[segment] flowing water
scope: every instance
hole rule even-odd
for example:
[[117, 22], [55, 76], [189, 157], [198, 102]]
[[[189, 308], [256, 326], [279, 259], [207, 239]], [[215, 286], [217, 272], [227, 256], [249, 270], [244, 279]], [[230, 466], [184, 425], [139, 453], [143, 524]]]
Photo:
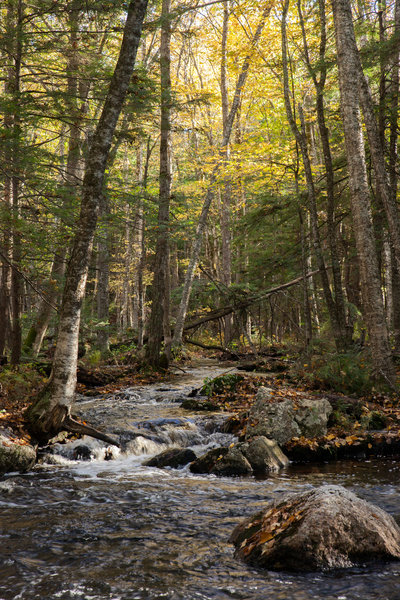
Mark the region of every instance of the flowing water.
[[[305, 489], [327, 483], [341, 484], [396, 516], [400, 513], [400, 468], [395, 460], [344, 462], [322, 465], [292, 466], [267, 478], [221, 478], [192, 474], [186, 469], [158, 469], [142, 466], [143, 460], [169, 446], [189, 446], [199, 453], [207, 447], [230, 443], [230, 437], [217, 432], [222, 416], [192, 415], [180, 408], [178, 401], [194, 387], [199, 387], [204, 377], [218, 374], [223, 370], [209, 366], [191, 370], [170, 383], [129, 389], [100, 399], [80, 399], [76, 405], [88, 421], [99, 424], [120, 437], [124, 451], [107, 450], [103, 443], [87, 440], [60, 446], [30, 473], [23, 475], [11, 474], [0, 481], [0, 599], [122, 600], [145, 599], [189, 600], [228, 599], [255, 600], [400, 600], [400, 564], [394, 563], [359, 567], [330, 573], [298, 574], [278, 573], [258, 570], [235, 560], [228, 539], [237, 522], [258, 510], [279, 492]], [[90, 450], [92, 460], [76, 460]]]

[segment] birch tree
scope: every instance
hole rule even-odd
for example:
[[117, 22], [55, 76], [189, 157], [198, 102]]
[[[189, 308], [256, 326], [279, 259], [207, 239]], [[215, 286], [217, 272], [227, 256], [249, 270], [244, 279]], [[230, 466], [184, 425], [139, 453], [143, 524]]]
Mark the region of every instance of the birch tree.
[[[47, 440], [62, 429], [77, 431], [78, 425], [70, 416], [71, 408], [75, 396], [79, 329], [82, 303], [84, 295], [90, 259], [102, 192], [105, 170], [115, 128], [126, 96], [133, 72], [143, 24], [147, 8], [148, 0], [132, 0], [129, 5], [119, 56], [100, 117], [89, 150], [83, 182], [81, 208], [71, 255], [68, 265], [60, 315], [59, 329], [52, 371], [46, 388], [30, 408], [27, 414], [31, 429], [36, 438], [40, 440]], [[83, 424], [80, 429], [85, 430]]]

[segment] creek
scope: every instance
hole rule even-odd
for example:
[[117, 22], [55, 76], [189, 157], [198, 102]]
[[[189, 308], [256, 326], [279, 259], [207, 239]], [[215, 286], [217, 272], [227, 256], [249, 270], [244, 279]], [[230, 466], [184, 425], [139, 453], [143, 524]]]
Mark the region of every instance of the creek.
[[324, 484], [341, 484], [396, 516], [400, 515], [400, 466], [396, 460], [347, 461], [320, 465], [291, 465], [279, 473], [259, 479], [252, 477], [223, 478], [191, 474], [188, 469], [159, 469], [143, 466], [144, 460], [170, 446], [189, 446], [199, 455], [210, 447], [230, 444], [231, 436], [217, 432], [224, 415], [192, 414], [180, 408], [179, 401], [193, 388], [200, 387], [204, 378], [221, 374], [226, 369], [210, 364], [190, 369], [167, 383], [131, 388], [100, 398], [79, 398], [75, 407], [88, 422], [120, 437], [125, 451], [118, 453], [114, 448], [112, 460], [103, 443], [84, 439], [84, 447], [92, 453], [92, 460], [76, 460], [82, 453], [82, 441], [57, 446], [53, 454], [46, 454], [31, 473], [11, 474], [0, 479], [0, 600], [41, 600], [46, 599], [75, 600], [127, 600], [142, 599], [193, 600], [225, 599], [256, 600], [400, 600], [400, 563], [370, 565], [326, 573], [292, 574], [257, 570], [236, 560], [228, 538], [238, 522], [263, 507], [266, 502], [282, 491], [297, 491]]

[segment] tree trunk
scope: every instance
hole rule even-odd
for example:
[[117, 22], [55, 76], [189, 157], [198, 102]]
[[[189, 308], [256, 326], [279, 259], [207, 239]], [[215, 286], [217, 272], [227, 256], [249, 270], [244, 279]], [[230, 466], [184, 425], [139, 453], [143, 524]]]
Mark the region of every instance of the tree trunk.
[[[400, 35], [400, 0], [396, 0], [394, 16], [394, 35], [396, 42], [394, 53], [392, 58], [390, 92], [389, 95], [390, 100], [389, 125], [389, 147], [388, 151], [389, 155], [388, 160], [391, 203], [397, 203], [398, 173], [397, 175], [398, 145], [398, 128], [399, 78], [399, 73], [400, 53], [399, 49]], [[393, 312], [393, 319], [392, 324], [393, 328], [394, 344], [397, 351], [400, 349], [400, 272], [398, 270], [392, 243], [391, 245], [392, 263], [392, 290]]]
[[[79, 32], [80, 12], [79, 7], [72, 4], [68, 13], [69, 43], [67, 69], [67, 98], [66, 102], [69, 119], [70, 117], [66, 165], [60, 183], [65, 189], [63, 196], [63, 208], [67, 209], [73, 202], [80, 184], [79, 174], [82, 120], [85, 112], [84, 107], [86, 103], [84, 98], [82, 106], [78, 106], [79, 85], [78, 76], [80, 64], [79, 57]], [[41, 299], [35, 320], [28, 333], [24, 345], [24, 351], [29, 353], [31, 351], [36, 358], [39, 354], [45, 336], [62, 288], [63, 279], [65, 271], [65, 265], [69, 244], [69, 239], [64, 222], [60, 221], [57, 230], [57, 238], [61, 236], [63, 240], [63, 246], [58, 248], [55, 254], [46, 288], [46, 297]], [[60, 147], [62, 152], [63, 138]]]
[[103, 226], [99, 234], [99, 238], [97, 246], [97, 259], [96, 263], [97, 279], [97, 285], [96, 302], [98, 325], [96, 345], [103, 355], [109, 350], [109, 263], [110, 259], [109, 244], [108, 223], [109, 209], [107, 196], [104, 193], [100, 198], [99, 216], [102, 221]]
[[48, 384], [43, 392], [30, 408], [27, 415], [32, 432], [39, 440], [48, 439], [63, 428], [68, 429], [68, 421], [75, 392], [80, 316], [99, 208], [99, 202], [103, 189], [104, 174], [114, 132], [132, 76], [141, 35], [143, 21], [147, 10], [147, 0], [135, 0], [130, 3], [119, 56], [99, 121], [96, 128], [88, 155], [83, 182], [81, 210], [76, 230], [71, 257], [68, 264], [60, 318], [59, 329], [52, 371]]
[[[222, 282], [227, 290], [231, 283], [231, 203], [232, 185], [229, 177], [223, 181], [221, 193], [221, 268]], [[223, 138], [226, 138], [227, 128], [229, 113], [229, 105], [227, 73], [227, 49], [229, 17], [229, 0], [225, 0], [224, 5], [223, 26], [221, 44], [221, 94]], [[227, 346], [231, 340], [233, 322], [231, 314], [224, 318], [224, 345]], [[229, 143], [222, 150], [226, 164], [230, 155]]]
[[282, 16], [282, 56], [283, 78], [283, 86], [285, 105], [287, 117], [292, 131], [300, 150], [304, 167], [307, 189], [309, 209], [310, 213], [313, 244], [316, 259], [321, 278], [324, 296], [327, 307], [333, 334], [338, 350], [342, 350], [346, 345], [346, 331], [342, 328], [338, 318], [337, 308], [331, 292], [330, 286], [321, 244], [319, 229], [317, 204], [316, 195], [310, 159], [308, 151], [304, 117], [302, 107], [299, 105], [299, 114], [301, 125], [301, 129], [297, 126], [290, 99], [287, 46], [286, 22], [289, 5], [289, 0], [286, 0], [285, 3]]
[[21, 174], [21, 147], [20, 80], [23, 45], [22, 39], [23, 15], [23, 5], [21, 0], [14, 1], [10, 0], [7, 5], [6, 26], [9, 41], [7, 45], [8, 60], [11, 64], [7, 71], [5, 90], [12, 102], [5, 119], [5, 123], [10, 133], [9, 152], [10, 163], [6, 166], [11, 169], [6, 192], [9, 198], [9, 203], [11, 230], [11, 245], [9, 252], [11, 259], [10, 288], [10, 318], [11, 327], [10, 334], [11, 364], [15, 365], [19, 363], [21, 355], [21, 336], [22, 332], [21, 323], [21, 306], [22, 280], [20, 272], [21, 252], [21, 233], [19, 229], [20, 213], [19, 201]]
[[345, 143], [349, 175], [350, 198], [354, 232], [359, 261], [363, 311], [369, 333], [374, 377], [378, 380], [383, 380], [393, 386], [395, 380], [381, 291], [381, 286], [372, 221], [365, 155], [365, 150], [359, 108], [358, 87], [353, 84], [358, 80], [359, 73], [353, 49], [353, 41], [354, 36], [350, 4], [348, 0], [332, 0], [336, 41], [342, 116], [345, 138]]
[[175, 326], [173, 338], [173, 345], [178, 346], [182, 344], [182, 338], [187, 311], [193, 282], [200, 255], [202, 240], [206, 225], [209, 210], [214, 196], [217, 180], [224, 162], [224, 156], [223, 149], [228, 145], [236, 115], [239, 108], [242, 92], [246, 82], [249, 70], [251, 57], [256, 47], [271, 9], [269, 2], [262, 14], [260, 22], [250, 44], [250, 52], [244, 61], [236, 84], [234, 96], [229, 114], [227, 120], [225, 134], [222, 141], [220, 156], [215, 166], [211, 175], [206, 195], [196, 230], [191, 252], [190, 261], [186, 273], [183, 291]]
[[146, 259], [145, 231], [144, 196], [147, 190], [148, 171], [151, 154], [154, 147], [150, 145], [150, 136], [147, 141], [146, 158], [143, 166], [142, 152], [143, 148], [139, 148], [137, 161], [138, 167], [138, 178], [140, 186], [140, 197], [138, 203], [136, 215], [135, 242], [134, 244], [135, 252], [134, 293], [134, 312], [136, 313], [137, 323], [138, 348], [142, 348], [144, 341], [145, 311], [145, 298], [146, 288], [144, 282], [144, 275]]
[[325, 57], [327, 40], [326, 31], [326, 23], [325, 0], [319, 0], [320, 40], [318, 62], [320, 73], [318, 80], [316, 70], [311, 63], [306, 35], [301, 7], [301, 0], [298, 0], [298, 11], [301, 25], [306, 64], [310, 75], [313, 81], [316, 92], [316, 107], [318, 127], [321, 141], [326, 180], [327, 202], [327, 228], [332, 270], [332, 277], [334, 292], [334, 306], [340, 337], [339, 344], [344, 349], [351, 345], [352, 339], [352, 327], [347, 322], [338, 249], [335, 214], [334, 174], [328, 129], [326, 125], [324, 103], [324, 92], [327, 70]]
[[399, 212], [396, 200], [390, 192], [388, 177], [385, 162], [385, 155], [375, 114], [375, 109], [370, 88], [367, 80], [363, 72], [358, 52], [353, 35], [349, 42], [354, 40], [354, 43], [349, 44], [350, 48], [354, 55], [354, 62], [358, 74], [360, 90], [360, 101], [367, 133], [373, 168], [376, 181], [377, 192], [383, 205], [388, 225], [389, 232], [395, 256], [397, 269], [400, 271], [400, 221]]
[[[155, 367], [167, 367], [169, 360], [170, 333], [169, 328], [169, 297], [170, 293], [169, 276], [169, 230], [171, 187], [172, 180], [171, 163], [171, 65], [170, 49], [171, 43], [170, 0], [162, 0], [162, 18], [160, 60], [161, 82], [161, 129], [160, 152], [159, 199], [158, 222], [158, 230], [155, 259], [154, 276], [152, 286], [152, 300], [148, 331], [148, 341], [146, 349], [146, 359], [149, 364]], [[165, 352], [161, 353], [162, 342], [165, 337]]]
[[[380, 116], [382, 122], [379, 128], [375, 113], [375, 108], [371, 90], [367, 79], [363, 71], [361, 61], [356, 42], [350, 4], [343, 3], [341, 14], [347, 28], [348, 39], [346, 45], [346, 52], [352, 65], [354, 81], [358, 81], [360, 101], [368, 138], [373, 169], [376, 181], [377, 192], [384, 208], [396, 262], [397, 269], [400, 273], [400, 216], [395, 196], [391, 194], [385, 162], [384, 133], [384, 118]], [[381, 75], [381, 96], [385, 86], [383, 80], [385, 76]]]
[[299, 214], [300, 234], [301, 238], [302, 260], [303, 284], [303, 303], [304, 325], [304, 330], [305, 348], [308, 349], [312, 340], [312, 329], [311, 310], [309, 288], [307, 273], [307, 253], [305, 237], [303, 212], [300, 206], [298, 210]]

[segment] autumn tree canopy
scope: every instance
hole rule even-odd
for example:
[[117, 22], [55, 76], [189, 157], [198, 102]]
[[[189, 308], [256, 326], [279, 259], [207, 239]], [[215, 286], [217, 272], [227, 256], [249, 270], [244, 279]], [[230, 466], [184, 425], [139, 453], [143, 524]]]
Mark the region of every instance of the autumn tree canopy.
[[[228, 0], [180, 2], [168, 0], [148, 2], [136, 58], [110, 139], [101, 182], [89, 178], [90, 169], [101, 168], [93, 155], [109, 93], [117, 89], [115, 75], [132, 4], [120, 2], [65, 2], [8, 0], [0, 10], [2, 79], [0, 98], [0, 354], [15, 365], [44, 353], [59, 356], [68, 281], [81, 259], [88, 279], [75, 280], [84, 303], [70, 308], [79, 310], [79, 344], [88, 357], [106, 356], [114, 343], [125, 341], [138, 349], [146, 344], [145, 358], [156, 367], [168, 364], [183, 343], [199, 343], [255, 352], [264, 344], [289, 341], [310, 354], [321, 343], [334, 352], [346, 353], [365, 348], [370, 355], [373, 378], [395, 386], [392, 356], [400, 344], [400, 228], [398, 210], [398, 120], [400, 3], [339, 0], [329, 2]], [[83, 227], [81, 218], [88, 195], [92, 194], [95, 211]], [[77, 247], [78, 236], [86, 236], [85, 249]], [[78, 353], [78, 338], [74, 339], [72, 351]]]

